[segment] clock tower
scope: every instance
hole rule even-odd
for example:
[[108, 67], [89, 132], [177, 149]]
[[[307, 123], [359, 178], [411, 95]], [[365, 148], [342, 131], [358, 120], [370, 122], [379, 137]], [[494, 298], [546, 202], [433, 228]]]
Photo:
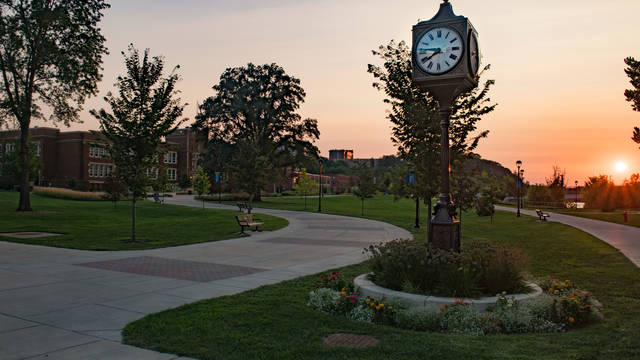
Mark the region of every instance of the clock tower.
[[456, 217], [456, 210], [450, 192], [449, 120], [452, 103], [457, 96], [477, 86], [477, 75], [480, 62], [480, 56], [477, 39], [477, 34], [471, 23], [466, 17], [455, 14], [448, 0], [444, 0], [438, 12], [432, 19], [420, 22], [413, 26], [412, 73], [413, 82], [430, 93], [438, 101], [442, 127], [441, 146], [441, 193], [435, 209], [428, 235], [429, 242], [436, 247], [452, 251], [460, 251], [460, 222]]

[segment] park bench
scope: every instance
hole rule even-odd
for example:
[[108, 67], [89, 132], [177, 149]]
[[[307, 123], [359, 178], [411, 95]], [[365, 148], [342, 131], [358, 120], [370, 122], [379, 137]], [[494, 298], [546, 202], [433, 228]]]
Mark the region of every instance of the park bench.
[[158, 193], [156, 192], [157, 193], [153, 193], [152, 197], [155, 203], [162, 203], [162, 200], [160, 198]]
[[254, 219], [252, 214], [244, 214], [242, 215], [235, 216], [238, 223], [241, 227], [241, 233], [244, 234], [244, 229], [247, 228], [254, 228], [254, 231], [261, 231], [257, 228], [265, 224], [262, 222], [255, 221], [260, 219]]
[[539, 217], [539, 219], [543, 221], [547, 221], [547, 217], [551, 217], [550, 216], [548, 213], [544, 213], [544, 212], [538, 209], [536, 209], [536, 212]]
[[247, 208], [247, 212], [250, 213], [252, 209], [252, 207], [246, 202], [237, 202], [236, 204], [238, 207], [240, 212], [243, 212], [245, 208], [246, 210]]

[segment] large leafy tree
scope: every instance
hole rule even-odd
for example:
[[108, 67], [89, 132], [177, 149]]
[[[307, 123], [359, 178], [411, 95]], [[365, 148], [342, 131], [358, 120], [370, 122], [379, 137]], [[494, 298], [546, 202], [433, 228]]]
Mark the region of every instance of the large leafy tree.
[[[633, 110], [640, 111], [640, 61], [635, 60], [633, 57], [628, 57], [624, 60], [628, 68], [625, 68], [625, 72], [630, 79], [633, 89], [629, 89], [625, 90], [624, 94], [627, 101], [631, 102]], [[633, 133], [632, 140], [640, 145], [640, 127], [634, 127], [634, 131]]]
[[219, 83], [213, 86], [215, 96], [207, 98], [200, 107], [200, 113], [196, 116], [195, 128], [210, 139], [208, 149], [217, 152], [208, 154], [208, 158], [217, 158], [209, 162], [224, 165], [230, 177], [242, 189], [250, 193], [255, 201], [260, 201], [260, 190], [271, 180], [280, 176], [282, 168], [304, 163], [310, 158], [318, 158], [318, 149], [313, 143], [319, 136], [317, 121], [313, 119], [303, 119], [297, 112], [306, 95], [297, 78], [287, 75], [282, 67], [275, 64], [255, 65], [250, 63], [243, 67], [228, 68], [220, 77]]
[[147, 48], [141, 58], [138, 50], [130, 45], [127, 53], [123, 52], [127, 72], [125, 76], [118, 76], [115, 86], [119, 89], [117, 96], [109, 92], [104, 99], [111, 108], [111, 113], [103, 109], [91, 110], [91, 114], [100, 121], [100, 132], [108, 141], [108, 149], [117, 169], [118, 175], [132, 194], [132, 230], [131, 241], [136, 241], [136, 199], [143, 195], [146, 187], [151, 182], [147, 175], [147, 169], [151, 169], [157, 164], [157, 160], [162, 154], [162, 138], [174, 131], [185, 119], [179, 119], [182, 115], [185, 106], [177, 96], [179, 92], [175, 87], [180, 77], [176, 72], [177, 66], [167, 77], [163, 77], [164, 61], [162, 57], [156, 56], [151, 59]]
[[0, 0], [0, 126], [6, 118], [15, 121], [21, 132], [18, 152], [21, 172], [20, 177], [20, 190], [19, 211], [30, 211], [29, 163], [29, 129], [32, 119], [47, 119], [68, 124], [79, 119], [79, 113], [86, 97], [96, 95], [103, 55], [107, 54], [105, 39], [97, 26], [103, 15], [103, 10], [110, 6], [101, 0]]
[[[385, 93], [384, 102], [391, 106], [387, 116], [392, 124], [392, 140], [398, 151], [398, 156], [409, 164], [415, 170], [416, 186], [409, 188], [416, 192], [412, 195], [424, 198], [431, 210], [431, 199], [439, 192], [440, 172], [440, 144], [441, 130], [437, 101], [426, 91], [415, 85], [412, 80], [411, 51], [404, 41], [398, 43], [391, 41], [388, 45], [380, 47], [372, 53], [382, 60], [382, 66], [368, 64], [368, 71], [376, 78], [373, 87]], [[485, 115], [495, 109], [496, 104], [492, 103], [487, 94], [495, 81], [487, 80], [483, 85], [460, 95], [453, 104], [450, 120], [450, 142], [451, 156], [454, 163], [464, 161], [477, 146], [480, 140], [488, 135], [488, 131], [477, 131], [477, 122]]]

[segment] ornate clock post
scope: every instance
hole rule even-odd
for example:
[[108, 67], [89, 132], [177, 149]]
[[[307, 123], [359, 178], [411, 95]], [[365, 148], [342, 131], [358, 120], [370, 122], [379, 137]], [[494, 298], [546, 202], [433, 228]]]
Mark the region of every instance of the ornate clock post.
[[437, 14], [430, 20], [420, 22], [413, 27], [413, 46], [412, 63], [414, 83], [427, 90], [439, 102], [442, 132], [441, 141], [441, 193], [434, 211], [434, 215], [428, 236], [429, 242], [436, 247], [459, 252], [460, 246], [460, 223], [455, 216], [456, 211], [450, 192], [449, 118], [453, 101], [458, 95], [477, 86], [477, 75], [480, 57], [477, 40], [477, 34], [467, 17], [455, 15], [448, 0], [444, 0]]

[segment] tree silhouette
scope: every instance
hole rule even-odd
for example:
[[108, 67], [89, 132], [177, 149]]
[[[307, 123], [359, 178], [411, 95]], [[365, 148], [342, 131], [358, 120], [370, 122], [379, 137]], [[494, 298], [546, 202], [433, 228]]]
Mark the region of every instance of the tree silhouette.
[[0, 5], [0, 126], [7, 119], [15, 120], [20, 129], [20, 146], [18, 152], [21, 172], [20, 177], [20, 197], [18, 211], [30, 211], [29, 161], [30, 125], [32, 119], [45, 119], [66, 124], [79, 120], [79, 113], [86, 98], [97, 93], [97, 83], [102, 77], [100, 73], [103, 55], [108, 53], [98, 23], [103, 16], [102, 11], [110, 6], [101, 0], [51, 0], [47, 1], [3, 0]]

